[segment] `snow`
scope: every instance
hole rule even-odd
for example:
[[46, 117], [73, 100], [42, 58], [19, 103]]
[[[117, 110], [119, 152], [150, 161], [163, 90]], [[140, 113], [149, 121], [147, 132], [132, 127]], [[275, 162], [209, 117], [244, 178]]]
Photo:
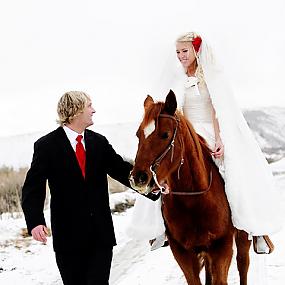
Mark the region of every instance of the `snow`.
[[[38, 285], [42, 284], [49, 285], [63, 285], [55, 262], [54, 253], [52, 247], [52, 239], [50, 236], [46, 245], [35, 241], [30, 238], [23, 238], [21, 234], [24, 227], [25, 229], [25, 222], [20, 213], [14, 217], [7, 215], [1, 215], [0, 220], [0, 285]], [[131, 208], [124, 212], [119, 214], [113, 214], [113, 218], [118, 245], [114, 249], [114, 255], [111, 272], [110, 285], [126, 285], [130, 284], [139, 285], [147, 285], [151, 284], [162, 285], [185, 285], [186, 282], [180, 269], [174, 259], [169, 247], [161, 248], [155, 251], [150, 251], [148, 241], [138, 241], [130, 239], [126, 234], [126, 228], [130, 220], [133, 209]], [[249, 285], [280, 285], [284, 284], [285, 276], [285, 226], [282, 231], [274, 235], [270, 236], [275, 245], [275, 249], [273, 253], [269, 255], [258, 255], [251, 251], [251, 263], [249, 275]], [[276, 174], [275, 177], [278, 191], [280, 191], [282, 199], [282, 204], [285, 214], [285, 159], [275, 163], [271, 166]], [[112, 194], [110, 197], [110, 204], [113, 209], [118, 202], [132, 201], [136, 195], [130, 190], [124, 193]], [[234, 258], [229, 273], [229, 285], [235, 285], [240, 284]], [[49, 211], [45, 212], [47, 222], [49, 219]], [[203, 280], [203, 271], [201, 277]]]
[[271, 164], [271, 168], [273, 173], [276, 174], [285, 174], [285, 166], [284, 168], [285, 162], [285, 158], [284, 158], [280, 159], [280, 160], [276, 162]]

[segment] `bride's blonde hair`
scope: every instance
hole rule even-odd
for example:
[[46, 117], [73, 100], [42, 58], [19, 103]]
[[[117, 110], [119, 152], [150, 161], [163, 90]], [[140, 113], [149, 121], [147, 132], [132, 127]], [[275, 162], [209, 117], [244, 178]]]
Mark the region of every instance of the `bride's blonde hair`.
[[193, 41], [198, 38], [202, 39], [201, 38], [201, 36], [194, 32], [188, 32], [186, 33], [181, 35], [176, 39], [176, 43], [191, 43], [192, 48], [196, 58], [197, 66], [195, 73], [195, 75], [199, 80], [201, 82], [205, 80], [203, 70], [200, 61], [199, 56], [201, 52], [201, 45], [198, 50], [199, 51], [196, 51], [193, 45]]

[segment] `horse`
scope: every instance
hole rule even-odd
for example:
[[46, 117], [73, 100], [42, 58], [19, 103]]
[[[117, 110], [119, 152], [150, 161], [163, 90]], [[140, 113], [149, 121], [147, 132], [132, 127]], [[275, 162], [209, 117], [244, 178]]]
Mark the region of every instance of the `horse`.
[[[182, 270], [188, 284], [195, 285], [202, 285], [200, 278], [200, 273], [203, 267], [205, 268], [205, 285], [226, 285], [233, 252], [233, 241], [235, 240], [237, 251], [237, 263], [240, 279], [240, 285], [247, 285], [247, 276], [249, 265], [249, 251], [251, 243], [246, 232], [235, 228], [232, 223], [230, 207], [226, 198], [223, 180], [211, 156], [211, 152], [205, 140], [197, 134], [191, 124], [177, 109], [177, 103], [175, 94], [171, 89], [166, 98], [165, 102], [155, 102], [149, 94], [144, 102], [145, 114], [136, 134], [139, 141], [134, 165], [129, 178], [132, 187], [141, 194], [145, 195], [159, 191], [162, 199], [162, 212], [166, 228], [169, 245], [175, 259]], [[167, 189], [162, 185], [169, 185]]]

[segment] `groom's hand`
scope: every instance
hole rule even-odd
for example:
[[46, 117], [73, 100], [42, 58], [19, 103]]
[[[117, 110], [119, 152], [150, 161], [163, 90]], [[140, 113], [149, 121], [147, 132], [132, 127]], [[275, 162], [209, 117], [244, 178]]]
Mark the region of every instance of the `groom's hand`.
[[48, 230], [46, 226], [42, 225], [39, 225], [37, 226], [31, 230], [32, 235], [35, 240], [45, 243], [47, 242]]

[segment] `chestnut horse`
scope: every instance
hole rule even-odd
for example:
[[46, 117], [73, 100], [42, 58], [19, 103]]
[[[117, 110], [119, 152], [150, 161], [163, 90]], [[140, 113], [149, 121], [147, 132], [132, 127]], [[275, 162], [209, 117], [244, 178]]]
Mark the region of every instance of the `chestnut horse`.
[[[188, 284], [195, 285], [201, 285], [200, 272], [204, 264], [206, 275], [206, 285], [226, 285], [228, 274], [233, 252], [233, 239], [235, 238], [237, 249], [237, 263], [241, 285], [247, 285], [247, 275], [249, 264], [249, 249], [251, 243], [248, 239], [246, 232], [235, 229], [231, 220], [231, 214], [224, 188], [224, 182], [212, 158], [211, 153], [204, 139], [195, 132], [191, 124], [181, 113], [176, 110], [177, 106], [175, 94], [170, 90], [165, 102], [154, 103], [153, 98], [148, 95], [144, 102], [145, 114], [137, 132], [139, 143], [134, 166], [130, 176], [131, 186], [140, 193], [145, 195], [159, 188], [162, 196], [162, 211], [165, 222], [170, 247], [175, 258], [184, 274]], [[161, 185], [169, 185], [168, 194]]]

